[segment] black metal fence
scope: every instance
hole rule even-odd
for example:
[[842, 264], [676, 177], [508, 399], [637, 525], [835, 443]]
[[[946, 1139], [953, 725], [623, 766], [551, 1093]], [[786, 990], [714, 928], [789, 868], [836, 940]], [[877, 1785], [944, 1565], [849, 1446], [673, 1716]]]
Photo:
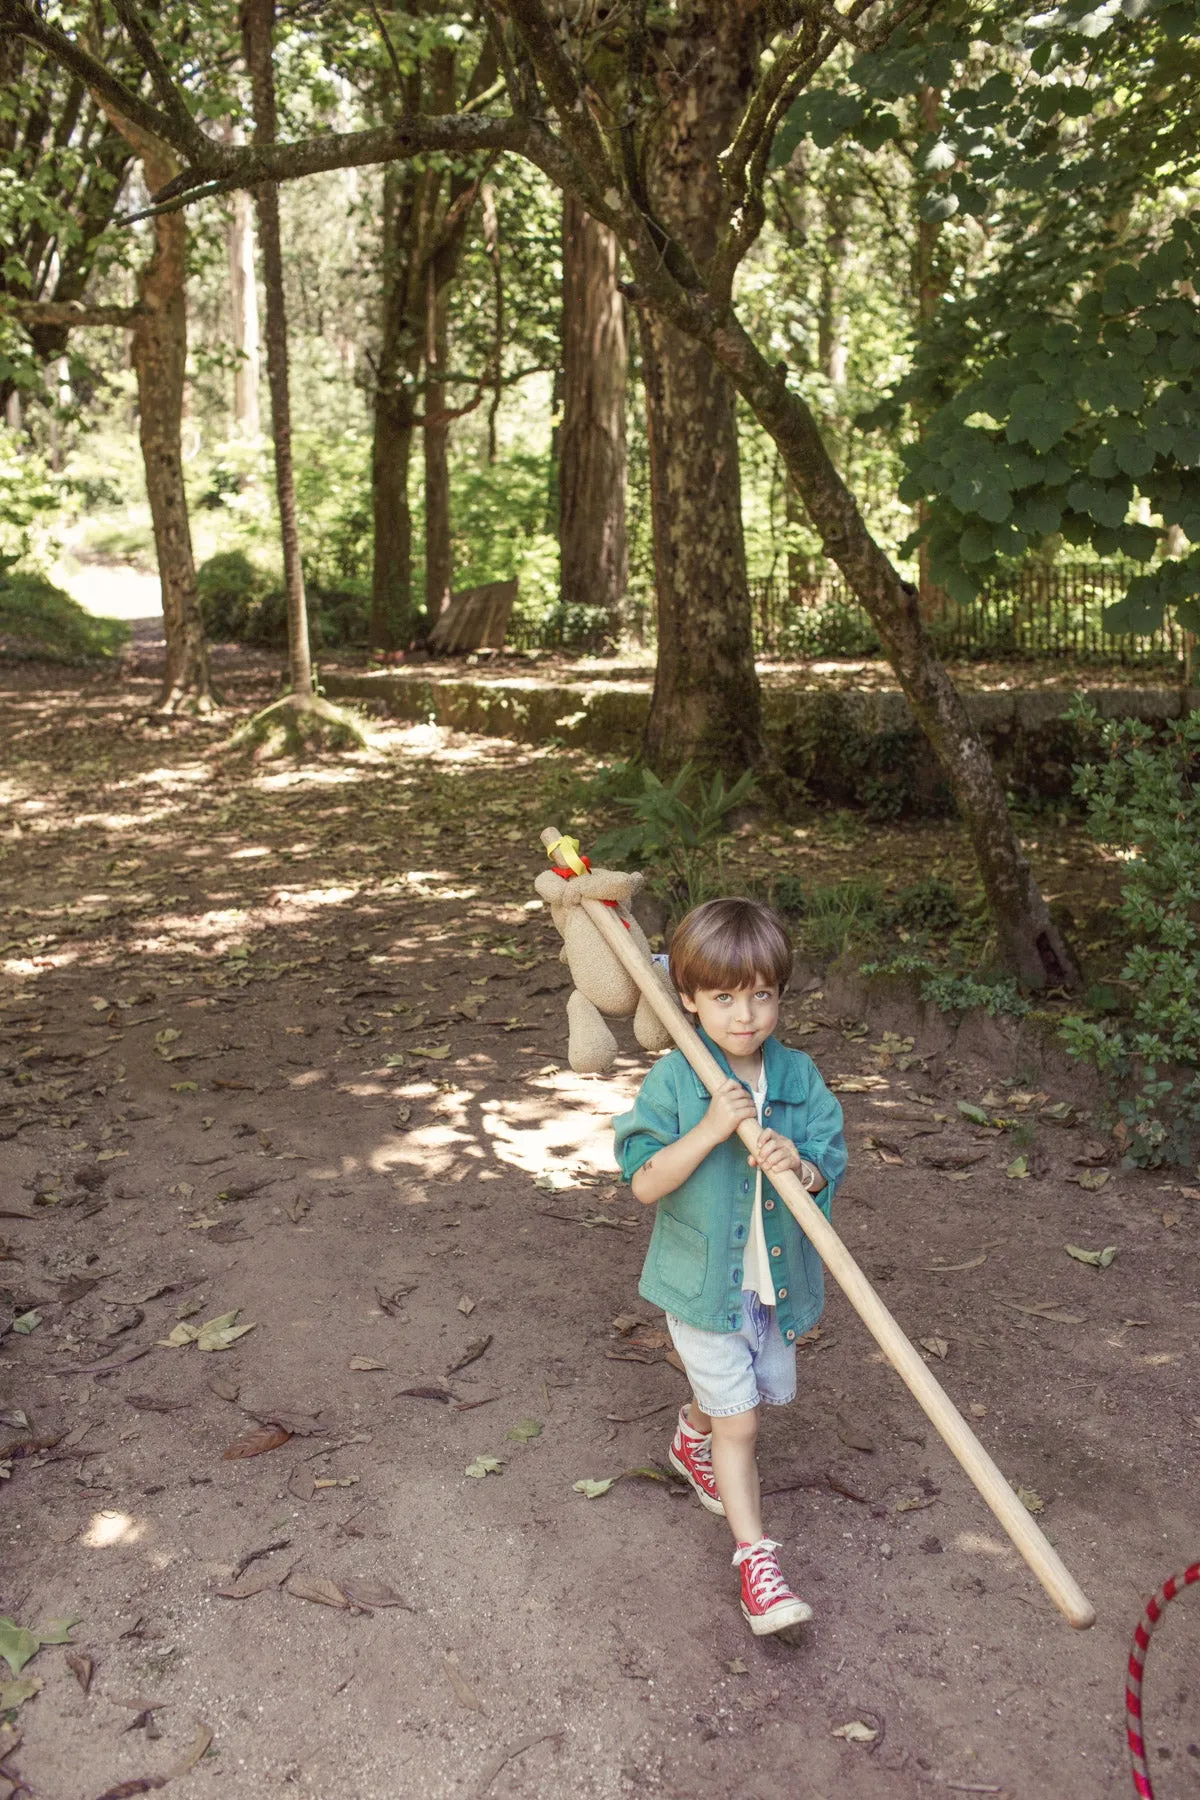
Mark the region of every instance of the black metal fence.
[[[931, 614], [928, 625], [937, 650], [944, 657], [979, 659], [992, 657], [1163, 664], [1183, 658], [1186, 634], [1171, 619], [1150, 635], [1110, 635], [1103, 627], [1103, 609], [1122, 597], [1135, 570], [1108, 565], [1064, 565], [1045, 567], [1028, 565], [994, 581], [968, 605], [949, 603]], [[881, 653], [875, 627], [839, 572], [823, 567], [799, 582], [770, 577], [750, 580], [750, 595], [758, 654], [784, 660], [820, 657], [871, 657]]]

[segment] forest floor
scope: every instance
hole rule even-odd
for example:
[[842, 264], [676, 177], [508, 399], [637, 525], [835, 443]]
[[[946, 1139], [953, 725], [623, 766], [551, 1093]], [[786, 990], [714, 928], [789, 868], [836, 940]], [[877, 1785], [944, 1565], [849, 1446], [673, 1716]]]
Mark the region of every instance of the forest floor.
[[[611, 1078], [578, 1078], [565, 1067], [565, 970], [533, 890], [542, 824], [568, 824], [582, 758], [417, 726], [388, 731], [374, 754], [255, 766], [222, 748], [231, 724], [155, 723], [149, 658], [135, 676], [27, 668], [0, 673], [4, 1271], [0, 1349], [4, 1546], [0, 1611], [44, 1638], [0, 1639], [24, 1669], [0, 1688], [0, 1758], [38, 1800], [90, 1800], [159, 1787], [229, 1800], [559, 1800], [929, 1800], [948, 1793], [1105, 1800], [1128, 1793], [1121, 1703], [1128, 1638], [1145, 1595], [1195, 1555], [1197, 1244], [1200, 1192], [1183, 1174], [1125, 1171], [1090, 1118], [1001, 1071], [827, 1014], [818, 971], [799, 974], [783, 1025], [843, 1094], [853, 1160], [835, 1218], [846, 1240], [1097, 1604], [1098, 1625], [1078, 1637], [1060, 1620], [835, 1290], [800, 1358], [800, 1398], [765, 1420], [761, 1457], [769, 1526], [816, 1619], [790, 1638], [752, 1639], [741, 1619], [725, 1527], [653, 1471], [684, 1393], [657, 1317], [635, 1291], [651, 1219], [614, 1177], [608, 1117], [629, 1103], [645, 1064], [625, 1053]], [[841, 814], [750, 831], [743, 853], [812, 872], [967, 866], [954, 825], [849, 830]], [[1198, 1791], [1196, 1620], [1186, 1597], [1154, 1640], [1147, 1686], [1148, 1735], [1166, 1796]], [[1094, 884], [1080, 840], [1063, 830], [1034, 850], [1042, 877], [1063, 890]], [[265, 697], [266, 667], [252, 659], [222, 671], [235, 716]], [[1065, 1245], [1117, 1249], [1103, 1271], [1073, 1260]], [[211, 1350], [178, 1339], [229, 1314]], [[630, 1473], [597, 1499], [574, 1484]]]

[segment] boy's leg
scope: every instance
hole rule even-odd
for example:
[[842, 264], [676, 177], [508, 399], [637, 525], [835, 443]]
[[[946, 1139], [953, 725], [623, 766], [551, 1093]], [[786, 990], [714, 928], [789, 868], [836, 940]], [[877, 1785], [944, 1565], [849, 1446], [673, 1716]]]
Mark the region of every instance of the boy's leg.
[[756, 1543], [763, 1538], [760, 1486], [755, 1454], [759, 1409], [755, 1408], [712, 1419], [712, 1464], [717, 1486], [736, 1544]]

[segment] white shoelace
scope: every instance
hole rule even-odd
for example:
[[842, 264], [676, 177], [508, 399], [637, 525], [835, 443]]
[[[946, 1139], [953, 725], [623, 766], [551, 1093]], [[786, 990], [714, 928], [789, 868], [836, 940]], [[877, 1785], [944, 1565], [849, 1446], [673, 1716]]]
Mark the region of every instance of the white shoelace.
[[768, 1605], [779, 1599], [792, 1597], [774, 1554], [782, 1546], [776, 1541], [764, 1539], [755, 1544], [738, 1547], [733, 1558], [733, 1566], [739, 1567], [746, 1562], [750, 1563], [749, 1582], [754, 1599], [760, 1604]]

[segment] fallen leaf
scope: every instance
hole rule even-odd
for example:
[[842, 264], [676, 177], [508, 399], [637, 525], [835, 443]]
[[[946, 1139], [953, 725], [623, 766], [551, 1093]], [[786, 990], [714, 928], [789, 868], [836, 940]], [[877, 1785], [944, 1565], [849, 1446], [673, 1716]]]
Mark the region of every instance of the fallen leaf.
[[355, 1355], [350, 1358], [348, 1366], [354, 1372], [374, 1372], [379, 1371], [386, 1372], [387, 1366], [366, 1356]]
[[7, 1663], [14, 1677], [18, 1676], [27, 1663], [36, 1655], [41, 1646], [41, 1638], [28, 1628], [17, 1625], [15, 1621], [6, 1617], [0, 1617], [0, 1655]]
[[166, 1339], [157, 1341], [161, 1347], [185, 1347], [195, 1342], [199, 1335], [201, 1328], [182, 1322], [174, 1327]]
[[845, 1419], [839, 1414], [837, 1418], [837, 1434], [841, 1442], [863, 1453], [872, 1453], [875, 1447], [873, 1440], [864, 1429], [853, 1422]]
[[342, 1589], [328, 1579], [301, 1574], [293, 1574], [288, 1578], [287, 1591], [296, 1597], [308, 1601], [340, 1609], [347, 1609], [350, 1603]]
[[983, 1107], [970, 1102], [960, 1100], [956, 1102], [957, 1111], [968, 1120], [982, 1126], [992, 1126], [992, 1117]]
[[505, 1466], [504, 1459], [500, 1459], [490, 1456], [478, 1456], [473, 1461], [464, 1471], [465, 1475], [474, 1479], [482, 1479], [491, 1474], [499, 1475]]
[[1109, 1267], [1117, 1253], [1117, 1246], [1110, 1245], [1098, 1250], [1089, 1250], [1068, 1243], [1064, 1247], [1068, 1255], [1078, 1262], [1100, 1269]]
[[387, 1584], [352, 1580], [343, 1582], [343, 1590], [353, 1605], [372, 1609], [399, 1608], [411, 1611], [415, 1609]]
[[482, 1704], [462, 1675], [457, 1656], [451, 1651], [444, 1656], [444, 1669], [456, 1696], [462, 1706], [472, 1710], [482, 1711]]
[[949, 1344], [944, 1338], [937, 1336], [932, 1336], [919, 1339], [921, 1346], [939, 1359], [943, 1360], [948, 1356]]
[[83, 1621], [78, 1617], [50, 1620], [46, 1625], [38, 1627], [35, 1634], [43, 1645], [66, 1645], [72, 1642], [69, 1634], [74, 1627]]
[[926, 1509], [936, 1503], [937, 1495], [931, 1496], [913, 1496], [904, 1498], [897, 1502], [894, 1509], [896, 1513], [904, 1513]]
[[209, 1384], [210, 1391], [219, 1398], [229, 1402], [236, 1402], [239, 1396], [240, 1388], [237, 1383], [217, 1376]]
[[1097, 1191], [1105, 1186], [1111, 1177], [1111, 1171], [1104, 1169], [1087, 1169], [1076, 1178], [1080, 1187], [1087, 1191]]
[[573, 1483], [573, 1491], [580, 1493], [589, 1499], [600, 1497], [609, 1492], [619, 1478], [618, 1476], [598, 1480], [582, 1479]]
[[1013, 1158], [1006, 1167], [1005, 1173], [1009, 1178], [1020, 1179], [1029, 1178], [1030, 1173], [1027, 1156], [1022, 1154]]
[[1045, 1501], [1037, 1491], [1014, 1483], [1013, 1485], [1015, 1493], [1022, 1504], [1030, 1513], [1036, 1514], [1045, 1511]]
[[749, 1673], [749, 1669], [741, 1657], [734, 1657], [727, 1662], [727, 1668], [730, 1673], [736, 1675], [744, 1675]]
[[170, 1084], [170, 1091], [177, 1093], [194, 1092], [198, 1091], [198, 1083], [194, 1081], [181, 1081], [181, 1082]]
[[412, 1056], [438, 1060], [445, 1060], [451, 1055], [451, 1044], [441, 1044], [443, 1045], [419, 1046], [411, 1046], [409, 1052]]
[[14, 1332], [23, 1335], [30, 1335], [42, 1322], [42, 1316], [37, 1310], [31, 1310], [14, 1318], [11, 1328]]
[[505, 1434], [507, 1439], [522, 1442], [528, 1442], [540, 1436], [543, 1429], [542, 1423], [534, 1419], [528, 1418], [521, 1418]]
[[247, 1433], [233, 1443], [224, 1451], [222, 1460], [236, 1460], [250, 1458], [277, 1448], [290, 1441], [291, 1433], [275, 1425], [266, 1425]]
[[212, 1744], [214, 1733], [207, 1725], [200, 1723], [190, 1746], [178, 1763], [173, 1766], [169, 1772], [170, 1779], [177, 1778], [187, 1773], [200, 1762]]
[[954, 1265], [938, 1264], [926, 1266], [926, 1272], [946, 1273], [970, 1271], [983, 1265], [987, 1260], [987, 1254], [983, 1253], [968, 1261]]
[[853, 1720], [832, 1730], [831, 1734], [848, 1742], [864, 1744], [872, 1742], [878, 1737], [878, 1731], [868, 1726], [860, 1720]]
[[1171, 1229], [1179, 1223], [1180, 1215], [1169, 1211], [1164, 1211], [1159, 1215], [1165, 1229]]
[[612, 1321], [612, 1329], [623, 1337], [628, 1335], [639, 1327], [646, 1326], [651, 1322], [637, 1315], [627, 1314], [622, 1314], [615, 1317]]
[[1011, 1302], [997, 1297], [997, 1303], [1016, 1312], [1064, 1324], [1077, 1325], [1084, 1323], [1084, 1316], [1063, 1309], [1052, 1303], [1021, 1303]]
[[534, 1176], [534, 1185], [542, 1191], [553, 1192], [563, 1192], [576, 1188], [581, 1185], [577, 1178], [569, 1172], [560, 1168], [551, 1168], [540, 1172]]
[[133, 1797], [167, 1786], [168, 1777], [164, 1775], [154, 1775], [120, 1782], [99, 1796], [97, 1800], [133, 1800]]
[[240, 1325], [234, 1324], [240, 1310], [235, 1308], [232, 1312], [213, 1318], [201, 1327], [196, 1339], [197, 1351], [208, 1352], [223, 1351], [231, 1347], [234, 1342], [257, 1327], [254, 1323]]
[[75, 1676], [84, 1694], [88, 1693], [94, 1673], [94, 1661], [90, 1654], [82, 1651], [68, 1650], [65, 1659], [67, 1666]]
[[493, 1341], [492, 1334], [472, 1341], [460, 1357], [447, 1368], [445, 1375], [449, 1376], [462, 1370], [483, 1356]]
[[979, 1419], [986, 1417], [988, 1413], [988, 1407], [981, 1403], [971, 1403], [969, 1410], [972, 1417]]
[[314, 1490], [326, 1490], [336, 1488], [349, 1487], [358, 1484], [359, 1477], [355, 1476], [347, 1477], [314, 1477]]
[[14, 1710], [36, 1695], [44, 1685], [43, 1679], [35, 1675], [0, 1683], [0, 1712]]
[[469, 1316], [475, 1309], [477, 1303], [469, 1296], [464, 1294], [457, 1304], [457, 1310], [465, 1316]]
[[216, 1590], [217, 1596], [237, 1600], [251, 1598], [261, 1593], [281, 1586], [287, 1572], [284, 1568], [277, 1573], [259, 1572], [255, 1574], [243, 1576], [237, 1581]]

